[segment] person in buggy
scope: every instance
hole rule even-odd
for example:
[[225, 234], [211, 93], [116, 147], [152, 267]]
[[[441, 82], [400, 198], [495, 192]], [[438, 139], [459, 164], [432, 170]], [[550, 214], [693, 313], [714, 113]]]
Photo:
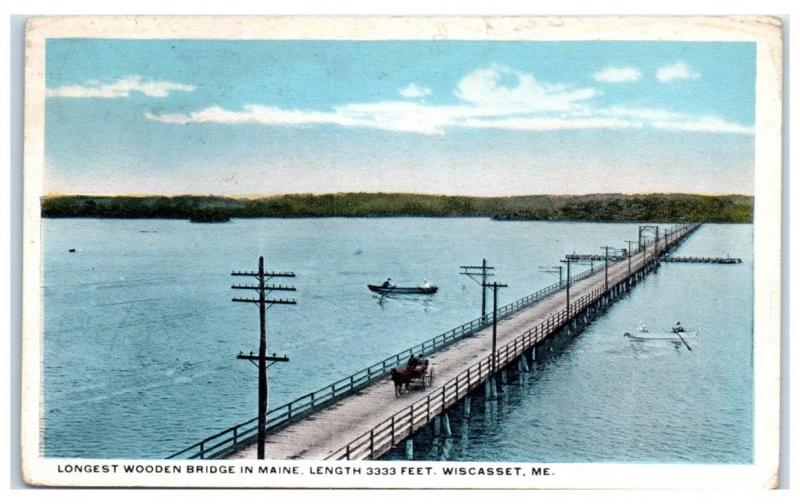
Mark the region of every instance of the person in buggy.
[[419, 357], [416, 356], [412, 353], [406, 364], [406, 368], [408, 369], [412, 369], [422, 364], [422, 354], [419, 355]]

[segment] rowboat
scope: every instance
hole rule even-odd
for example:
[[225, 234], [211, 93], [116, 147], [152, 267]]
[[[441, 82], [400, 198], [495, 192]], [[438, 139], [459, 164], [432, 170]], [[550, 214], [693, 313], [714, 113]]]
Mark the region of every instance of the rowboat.
[[681, 341], [681, 337], [686, 338], [693, 338], [697, 336], [698, 332], [696, 329], [692, 331], [684, 331], [679, 333], [671, 332], [654, 332], [632, 331], [628, 331], [624, 333], [624, 336], [636, 341], [662, 340]]
[[393, 286], [385, 287], [381, 285], [374, 285], [368, 284], [367, 286], [370, 291], [382, 294], [422, 294], [427, 295], [437, 293], [438, 287], [434, 285], [417, 287], [407, 287]]

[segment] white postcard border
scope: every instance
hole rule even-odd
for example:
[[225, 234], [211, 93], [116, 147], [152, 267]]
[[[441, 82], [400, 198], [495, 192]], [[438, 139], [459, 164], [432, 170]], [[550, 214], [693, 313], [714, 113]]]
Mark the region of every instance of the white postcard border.
[[[761, 488], [777, 486], [778, 468], [780, 403], [781, 225], [781, 103], [782, 55], [780, 19], [765, 17], [573, 17], [249, 17], [100, 16], [94, 17], [38, 17], [28, 21], [25, 60], [25, 125], [23, 210], [22, 427], [21, 437], [24, 481], [36, 485], [70, 486], [245, 487], [514, 488]], [[302, 479], [288, 474], [254, 478], [240, 472], [231, 475], [142, 473], [60, 472], [67, 464], [89, 466], [115, 464], [189, 467], [191, 462], [132, 461], [43, 458], [40, 454], [40, 419], [42, 306], [41, 301], [41, 226], [40, 205], [44, 167], [45, 39], [66, 37], [133, 39], [166, 38], [223, 39], [423, 40], [631, 40], [746, 41], [757, 42], [754, 237], [754, 464], [748, 465], [459, 463], [448, 465], [468, 467], [520, 467], [529, 472], [537, 468], [550, 468], [553, 475], [512, 478], [493, 476], [443, 477], [399, 475], [375, 477], [338, 475], [309, 476], [312, 467], [417, 467], [440, 466], [444, 463], [398, 462], [331, 463], [299, 461], [203, 462], [204, 466], [258, 467], [291, 465], [305, 472]]]

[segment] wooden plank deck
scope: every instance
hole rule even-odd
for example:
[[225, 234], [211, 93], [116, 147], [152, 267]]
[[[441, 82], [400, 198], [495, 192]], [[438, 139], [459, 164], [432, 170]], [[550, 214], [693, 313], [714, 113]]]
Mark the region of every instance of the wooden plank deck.
[[[266, 445], [266, 458], [271, 459], [324, 459], [341, 450], [346, 445], [395, 413], [408, 407], [422, 398], [426, 392], [421, 390], [414, 390], [400, 397], [395, 397], [394, 386], [390, 379], [386, 378], [301, 420], [267, 436]], [[446, 382], [491, 354], [492, 328], [488, 327], [428, 357], [435, 369], [436, 377], [433, 387]], [[498, 348], [517, 337], [527, 329], [537, 325], [564, 307], [566, 303], [566, 293], [562, 290], [515, 314], [497, 323], [497, 344]], [[570, 297], [573, 301], [590, 292], [604, 286], [605, 276], [602, 267], [594, 275], [573, 284], [570, 289]], [[628, 259], [609, 264], [609, 282], [626, 278], [628, 273]], [[229, 459], [256, 458], [256, 444], [252, 445], [228, 455]], [[645, 255], [641, 252], [630, 256], [634, 271], [642, 263]], [[682, 237], [686, 232], [670, 239], [670, 244]], [[652, 248], [648, 247], [647, 260], [652, 258]], [[659, 251], [665, 246], [661, 240]]]

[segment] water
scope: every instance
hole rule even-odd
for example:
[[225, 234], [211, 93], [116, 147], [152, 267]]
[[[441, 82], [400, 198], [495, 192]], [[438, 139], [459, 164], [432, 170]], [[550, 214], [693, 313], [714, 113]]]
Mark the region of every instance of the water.
[[[752, 320], [752, 268], [751, 226], [704, 226], [677, 250], [676, 255], [712, 256], [729, 254], [744, 259], [741, 265], [664, 264], [569, 344], [562, 352], [539, 361], [528, 375], [517, 376], [495, 404], [473, 399], [471, 418], [465, 419], [460, 405], [451, 412], [452, 438], [435, 438], [428, 429], [415, 436], [415, 457], [422, 460], [587, 462], [752, 463], [753, 437]], [[699, 329], [698, 338], [687, 341], [692, 351], [679, 342], [653, 341], [636, 343], [622, 336], [625, 331], [633, 331], [641, 320], [652, 330], [668, 331], [678, 320], [688, 329]], [[387, 455], [387, 459], [404, 459], [403, 445]]]
[[[257, 350], [258, 316], [255, 306], [231, 302], [232, 295], [247, 295], [247, 291], [231, 291], [230, 285], [247, 279], [229, 277], [232, 270], [256, 269], [258, 255], [265, 255], [268, 270], [294, 270], [298, 306], [274, 306], [267, 314], [269, 352], [286, 353], [291, 361], [270, 367], [270, 406], [282, 404], [479, 315], [480, 288], [459, 272], [458, 265], [476, 265], [485, 257], [509, 287], [501, 291], [500, 303], [510, 302], [557, 280], [537, 267], [553, 265], [567, 252], [600, 253], [601, 245], [624, 246], [624, 239], [636, 239], [636, 224], [496, 222], [486, 219], [251, 219], [222, 224], [192, 224], [184, 221], [61, 219], [44, 220], [44, 388], [42, 413], [45, 457], [161, 458], [223, 428], [255, 416], [256, 369], [234, 355]], [[442, 453], [417, 447], [418, 457], [469, 460], [672, 460], [680, 455], [693, 461], [744, 462], [752, 457], [752, 244], [752, 226], [705, 226], [680, 249], [681, 254], [741, 256], [745, 262], [737, 266], [666, 264], [560, 354], [543, 362], [525, 382], [513, 387], [482, 424], [473, 418], [463, 443]], [[652, 344], [633, 344], [618, 336], [641, 318], [652, 327], [668, 327], [677, 319], [702, 331], [694, 353]], [[426, 277], [441, 288], [430, 298], [376, 298], [365, 285], [384, 281], [388, 275], [397, 283], [416, 285]]]

